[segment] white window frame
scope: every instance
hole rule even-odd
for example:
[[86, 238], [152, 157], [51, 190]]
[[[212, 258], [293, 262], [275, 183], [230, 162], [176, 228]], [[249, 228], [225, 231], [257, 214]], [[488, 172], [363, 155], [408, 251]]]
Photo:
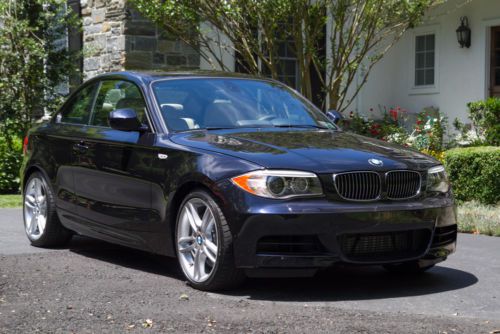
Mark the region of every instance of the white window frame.
[[[295, 72], [294, 77], [295, 75], [295, 81], [293, 89], [298, 90], [299, 92], [301, 83], [299, 69], [298, 58], [296, 57], [292, 57], [286, 56], [288, 57], [282, 57], [278, 54], [279, 60], [290, 61], [295, 61]], [[263, 71], [263, 66], [262, 61], [259, 57], [258, 60], [258, 67], [261, 72]], [[258, 31], [258, 36], [259, 42], [260, 44], [261, 40], [262, 33], [260, 29]], [[285, 77], [289, 77], [289, 75], [282, 75]], [[287, 84], [286, 82], [282, 82], [283, 84]]]
[[484, 99], [490, 98], [490, 84], [491, 58], [491, 28], [498, 26], [500, 26], [500, 18], [490, 18], [484, 19], [481, 23], [481, 28], [484, 33], [484, 39], [478, 39], [475, 45], [475, 47], [485, 51], [484, 56], [482, 60], [484, 63], [482, 67], [484, 68], [484, 85], [483, 89], [484, 95]]
[[[439, 79], [440, 75], [439, 67], [440, 31], [440, 26], [436, 25], [420, 27], [412, 31], [410, 44], [409, 79], [409, 95], [418, 95], [439, 94]], [[434, 81], [434, 85], [415, 85], [416, 59], [416, 38], [419, 36], [428, 35], [433, 34], [435, 38]]]

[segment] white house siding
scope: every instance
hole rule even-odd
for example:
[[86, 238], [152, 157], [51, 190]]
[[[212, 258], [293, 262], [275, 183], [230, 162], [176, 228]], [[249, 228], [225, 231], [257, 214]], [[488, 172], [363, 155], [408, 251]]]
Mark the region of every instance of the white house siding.
[[[206, 59], [200, 56], [200, 70], [222, 70], [235, 71], [235, 57], [234, 48], [232, 43], [227, 36], [214, 27], [210, 23], [204, 22], [201, 24], [201, 28], [205, 33], [210, 38], [211, 42], [207, 49], [201, 51], [210, 59]], [[224, 69], [217, 61], [218, 60], [212, 59], [212, 54], [216, 54], [218, 59], [222, 59], [224, 65]]]
[[[370, 108], [378, 109], [378, 105], [390, 107], [399, 106], [411, 112], [416, 113], [429, 106], [437, 107], [452, 121], [456, 118], [467, 121], [467, 111], [466, 104], [471, 101], [483, 99], [489, 96], [489, 61], [490, 27], [500, 25], [500, 0], [472, 0], [469, 4], [459, 5], [465, 0], [455, 0], [446, 5], [439, 8], [429, 15], [429, 19], [419, 27], [407, 32], [403, 37], [374, 68], [363, 90], [356, 101], [351, 105], [352, 109], [367, 115]], [[415, 35], [427, 32], [436, 33], [436, 59], [437, 65], [435, 87], [424, 89], [413, 89], [414, 56]], [[462, 16], [467, 16], [472, 33], [472, 44], [470, 48], [460, 48], [457, 41], [456, 32]]]

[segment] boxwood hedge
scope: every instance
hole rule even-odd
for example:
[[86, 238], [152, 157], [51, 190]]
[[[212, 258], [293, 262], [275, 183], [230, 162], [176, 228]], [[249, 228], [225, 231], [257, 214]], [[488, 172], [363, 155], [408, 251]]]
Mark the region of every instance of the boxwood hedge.
[[20, 177], [20, 169], [22, 161], [22, 143], [21, 139], [14, 139], [10, 149], [4, 137], [0, 136], [0, 194], [19, 193]]
[[495, 204], [500, 202], [500, 147], [486, 147], [479, 147], [457, 148], [445, 152], [444, 161], [453, 189], [455, 196], [458, 201], [467, 201], [476, 200], [484, 204]]

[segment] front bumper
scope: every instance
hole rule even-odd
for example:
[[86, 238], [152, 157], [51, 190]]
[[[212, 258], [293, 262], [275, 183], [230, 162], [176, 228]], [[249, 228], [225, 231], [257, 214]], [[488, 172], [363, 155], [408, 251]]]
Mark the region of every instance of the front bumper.
[[321, 199], [296, 202], [255, 204], [244, 208], [236, 206], [240, 213], [237, 215], [240, 223], [234, 236], [234, 252], [237, 267], [250, 269], [259, 268], [318, 268], [331, 266], [335, 263], [378, 264], [397, 263], [414, 260], [419, 260], [422, 265], [429, 265], [442, 261], [455, 250], [457, 230], [455, 209], [451, 198], [430, 198], [417, 201], [377, 203], [336, 203]]

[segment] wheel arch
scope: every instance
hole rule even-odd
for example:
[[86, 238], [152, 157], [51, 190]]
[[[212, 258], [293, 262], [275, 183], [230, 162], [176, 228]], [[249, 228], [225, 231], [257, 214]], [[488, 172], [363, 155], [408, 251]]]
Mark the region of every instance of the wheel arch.
[[175, 247], [175, 231], [177, 218], [181, 203], [188, 194], [196, 190], [201, 190], [206, 192], [212, 196], [223, 212], [224, 212], [224, 200], [217, 190], [217, 186], [215, 182], [206, 178], [196, 178], [185, 182], [179, 185], [176, 191], [172, 195], [167, 208], [167, 224], [170, 231], [171, 245], [167, 251], [169, 255], [176, 256]]
[[[41, 173], [50, 184], [50, 179], [48, 175], [45, 171], [44, 169], [37, 165], [32, 165], [28, 167], [27, 167], [21, 180], [22, 180], [20, 187], [21, 189], [21, 193], [25, 194], [24, 193], [24, 188], [26, 183], [31, 175], [37, 172]], [[51, 184], [48, 185], [52, 186]]]

